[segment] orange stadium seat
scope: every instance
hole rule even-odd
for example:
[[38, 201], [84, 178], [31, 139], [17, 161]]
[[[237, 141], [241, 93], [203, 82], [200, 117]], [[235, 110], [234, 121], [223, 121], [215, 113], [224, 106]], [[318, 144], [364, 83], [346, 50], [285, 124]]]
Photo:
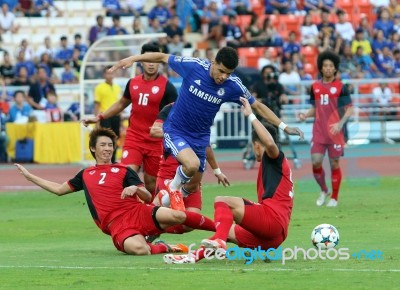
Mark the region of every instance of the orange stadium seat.
[[359, 14], [363, 13], [369, 15], [367, 16], [371, 16], [374, 15], [373, 11], [372, 6], [369, 0], [359, 0], [355, 8], [356, 12]]
[[279, 15], [278, 19], [282, 29], [284, 29], [290, 32], [290, 31], [299, 32], [304, 18], [304, 16], [290, 15]]
[[242, 65], [244, 66], [257, 68], [258, 60], [262, 54], [262, 50], [259, 49], [254, 47], [248, 47], [244, 48], [238, 48], [238, 53], [241, 64]]
[[336, 3], [338, 7], [345, 11], [348, 14], [352, 15], [354, 12], [354, 5], [352, 0], [338, 0]]
[[252, 12], [258, 15], [259, 16], [263, 15], [265, 12], [264, 1], [262, 0], [251, 0], [251, 2]]
[[400, 92], [400, 83], [390, 83], [388, 84], [390, 88], [391, 89], [393, 94], [399, 94]]
[[303, 57], [306, 63], [310, 63], [314, 65], [316, 65], [316, 59], [318, 54], [318, 50], [317, 47], [313, 46], [302, 46], [301, 49], [301, 54]]
[[304, 66], [304, 72], [309, 74], [314, 78], [312, 79], [316, 79], [317, 75], [317, 70], [315, 65], [310, 63], [305, 63]]
[[374, 87], [376, 87], [376, 84], [360, 84], [359, 87], [359, 94], [371, 94]]

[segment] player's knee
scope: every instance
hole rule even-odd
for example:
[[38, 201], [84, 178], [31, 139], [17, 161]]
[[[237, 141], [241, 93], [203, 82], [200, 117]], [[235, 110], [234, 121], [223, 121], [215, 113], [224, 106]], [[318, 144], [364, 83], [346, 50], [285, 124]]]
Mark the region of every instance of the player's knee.
[[313, 161], [312, 164], [313, 169], [318, 169], [322, 167], [322, 162], [318, 161]]
[[226, 202], [226, 197], [224, 196], [216, 196], [214, 201], [216, 202], [214, 203], [219, 202]]
[[173, 210], [171, 213], [171, 221], [175, 224], [182, 224], [186, 219], [186, 215], [183, 211]]
[[128, 241], [124, 243], [124, 249], [127, 254], [134, 255], [150, 255], [151, 253], [149, 246], [145, 243], [140, 243]]
[[195, 159], [193, 160], [188, 160], [184, 166], [187, 172], [184, 172], [188, 174], [186, 175], [193, 176], [198, 170], [200, 165], [200, 161], [199, 159]]

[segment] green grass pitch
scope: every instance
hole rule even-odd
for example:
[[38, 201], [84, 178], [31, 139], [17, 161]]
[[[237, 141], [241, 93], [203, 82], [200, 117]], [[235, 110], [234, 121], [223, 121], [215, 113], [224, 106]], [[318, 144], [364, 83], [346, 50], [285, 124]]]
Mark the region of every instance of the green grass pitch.
[[[340, 235], [339, 248], [349, 248], [351, 253], [361, 250], [379, 250], [383, 252], [383, 259], [372, 260], [351, 258], [347, 260], [291, 260], [282, 265], [281, 261], [265, 262], [258, 260], [247, 266], [243, 261], [213, 260], [187, 265], [165, 265], [161, 255], [136, 257], [122, 254], [115, 249], [110, 238], [100, 232], [92, 221], [82, 192], [63, 197], [57, 197], [45, 192], [0, 193], [0, 289], [324, 289], [399, 289], [400, 275], [400, 232], [399, 191], [400, 177], [363, 179], [346, 179], [342, 185], [339, 208], [315, 207], [315, 201], [318, 191], [314, 181], [299, 181], [295, 183], [295, 203], [288, 237], [282, 246], [311, 248], [310, 235], [314, 226], [321, 223], [331, 223], [338, 228]], [[204, 214], [213, 217], [213, 200], [216, 195], [229, 195], [242, 196], [255, 200], [255, 184], [234, 184], [228, 189], [207, 184], [203, 188]], [[196, 231], [182, 235], [165, 235], [161, 238], [168, 242], [197, 243], [211, 234], [203, 231]]]

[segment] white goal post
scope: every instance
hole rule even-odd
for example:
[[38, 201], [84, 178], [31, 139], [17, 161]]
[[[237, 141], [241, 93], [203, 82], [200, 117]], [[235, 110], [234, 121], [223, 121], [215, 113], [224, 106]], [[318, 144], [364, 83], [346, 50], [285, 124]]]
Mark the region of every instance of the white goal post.
[[[80, 87], [80, 118], [93, 117], [94, 97], [94, 88], [100, 83], [104, 82], [103, 73], [104, 67], [113, 65], [120, 60], [132, 55], [140, 54], [142, 45], [152, 41], [157, 41], [161, 38], [167, 37], [165, 33], [158, 33], [156, 34], [140, 34], [124, 35], [106, 36], [100, 39], [91, 45], [83, 58], [80, 71], [80, 77], [79, 81]], [[120, 85], [122, 93], [128, 80], [135, 75], [136, 65], [127, 70], [119, 70], [115, 72], [114, 82]], [[85, 158], [90, 155], [88, 147], [87, 132], [91, 130], [81, 125], [81, 141], [82, 155], [81, 162], [84, 163], [92, 159]]]

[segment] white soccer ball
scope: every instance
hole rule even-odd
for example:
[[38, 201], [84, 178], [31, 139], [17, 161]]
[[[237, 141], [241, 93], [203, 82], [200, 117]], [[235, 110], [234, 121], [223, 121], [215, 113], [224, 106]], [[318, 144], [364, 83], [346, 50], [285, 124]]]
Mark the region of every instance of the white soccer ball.
[[320, 224], [313, 229], [311, 235], [311, 240], [314, 246], [321, 249], [327, 249], [334, 248], [339, 242], [339, 233], [338, 231], [333, 225], [329, 224]]

